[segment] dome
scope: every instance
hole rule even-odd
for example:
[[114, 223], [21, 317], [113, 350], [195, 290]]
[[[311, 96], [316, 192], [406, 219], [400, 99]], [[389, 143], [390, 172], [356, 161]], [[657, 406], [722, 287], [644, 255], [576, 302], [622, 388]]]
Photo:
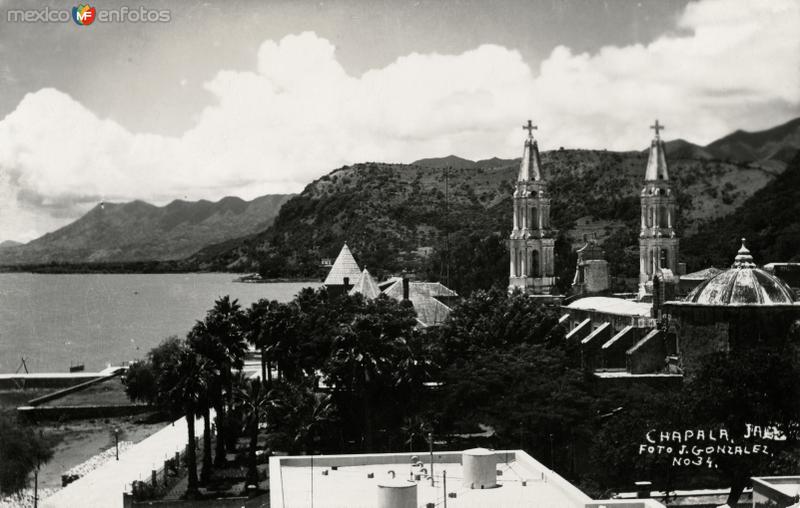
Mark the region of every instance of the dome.
[[757, 267], [754, 263], [749, 251], [744, 245], [745, 239], [742, 239], [742, 246], [739, 250], [731, 268], [701, 283], [686, 297], [685, 302], [703, 305], [780, 305], [793, 304], [796, 300], [793, 291], [779, 278]]

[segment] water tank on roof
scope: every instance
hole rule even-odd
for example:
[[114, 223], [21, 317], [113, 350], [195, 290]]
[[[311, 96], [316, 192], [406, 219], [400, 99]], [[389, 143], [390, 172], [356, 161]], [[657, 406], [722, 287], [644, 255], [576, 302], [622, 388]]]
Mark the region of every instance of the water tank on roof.
[[396, 479], [388, 479], [378, 483], [378, 499], [377, 508], [418, 508], [417, 488], [417, 484], [406, 480]]
[[463, 483], [466, 487], [474, 489], [483, 489], [496, 487], [496, 457], [494, 452], [483, 448], [476, 448], [462, 452]]

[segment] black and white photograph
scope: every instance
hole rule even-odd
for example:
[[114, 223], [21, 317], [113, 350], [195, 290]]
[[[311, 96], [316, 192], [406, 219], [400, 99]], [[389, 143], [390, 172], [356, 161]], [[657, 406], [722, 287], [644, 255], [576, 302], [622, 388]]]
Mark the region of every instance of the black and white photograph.
[[75, 0], [0, 0], [0, 508], [800, 508], [800, 0]]

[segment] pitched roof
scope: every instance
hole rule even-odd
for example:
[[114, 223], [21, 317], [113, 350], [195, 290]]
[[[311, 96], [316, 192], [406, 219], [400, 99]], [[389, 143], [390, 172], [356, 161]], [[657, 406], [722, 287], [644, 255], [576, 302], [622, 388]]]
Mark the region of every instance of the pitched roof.
[[580, 248], [576, 251], [580, 258], [585, 261], [590, 260], [605, 260], [605, 254], [603, 250], [597, 243], [595, 240], [588, 240], [584, 246]]
[[722, 270], [715, 267], [710, 267], [705, 269], [680, 276], [680, 280], [698, 280], [702, 281], [712, 277], [722, 272]]
[[381, 292], [376, 282], [365, 267], [360, 276], [349, 293], [351, 295], [358, 293], [362, 294], [366, 298], [375, 298], [380, 295]]
[[[457, 293], [438, 282], [421, 282], [413, 281], [409, 283], [409, 298], [420, 297], [424, 296], [433, 297], [440, 296], [445, 297], [458, 296]], [[402, 279], [397, 277], [390, 286], [384, 288], [383, 292], [392, 298], [401, 299], [403, 295]]]
[[[439, 282], [409, 282], [409, 298], [417, 313], [417, 319], [424, 327], [444, 323], [452, 309], [435, 297], [454, 297], [458, 294]], [[383, 293], [392, 298], [399, 300], [403, 299], [403, 287], [401, 278], [397, 278], [389, 286], [384, 288]]]
[[345, 243], [332, 266], [324, 282], [325, 285], [344, 285], [344, 278], [348, 278], [351, 283], [358, 280], [361, 275], [361, 271], [352, 254], [347, 245]]
[[417, 314], [417, 320], [424, 326], [429, 326], [441, 324], [447, 319], [452, 309], [434, 297], [423, 296], [410, 298], [411, 301]]

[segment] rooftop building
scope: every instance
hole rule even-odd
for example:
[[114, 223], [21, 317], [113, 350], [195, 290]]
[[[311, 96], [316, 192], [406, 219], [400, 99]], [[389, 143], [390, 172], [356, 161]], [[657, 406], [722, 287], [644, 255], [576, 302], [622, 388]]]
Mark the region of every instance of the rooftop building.
[[[581, 508], [619, 505], [613, 501], [594, 501], [572, 484], [521, 450], [489, 451], [481, 448], [462, 452], [433, 452], [433, 465], [429, 453], [418, 453], [270, 457], [270, 499], [272, 508], [398, 508], [413, 507], [484, 508], [492, 506], [507, 508]], [[629, 508], [664, 507], [651, 499], [625, 504]]]
[[452, 308], [441, 300], [449, 301], [458, 297], [456, 293], [439, 282], [428, 282], [408, 281], [396, 276], [382, 285], [384, 294], [397, 300], [406, 299], [410, 300], [417, 313], [417, 319], [422, 326], [429, 326], [442, 324], [447, 318]]
[[701, 282], [680, 305], [737, 306], [794, 305], [796, 296], [786, 283], [771, 273], [757, 267], [754, 262], [749, 250], [745, 247], [745, 239], [742, 239], [742, 245], [731, 268]]
[[366, 298], [375, 298], [380, 295], [381, 291], [376, 282], [366, 268], [364, 269], [352, 288], [350, 289], [349, 294], [352, 295], [357, 293], [362, 295]]
[[800, 476], [785, 476], [781, 477], [752, 477], [753, 489], [753, 507], [795, 508], [800, 508]]
[[378, 284], [365, 267], [362, 272], [350, 250], [345, 243], [324, 282], [329, 291], [335, 294], [360, 294], [367, 298], [376, 298], [382, 294], [397, 300], [410, 300], [417, 314], [417, 320], [421, 326], [430, 326], [442, 324], [450, 314], [452, 303], [459, 295], [439, 282], [429, 282], [411, 281], [403, 277], [393, 277]]
[[324, 284], [330, 288], [343, 288], [346, 292], [361, 276], [361, 271], [350, 250], [346, 243], [345, 243], [333, 264], [324, 282]]

